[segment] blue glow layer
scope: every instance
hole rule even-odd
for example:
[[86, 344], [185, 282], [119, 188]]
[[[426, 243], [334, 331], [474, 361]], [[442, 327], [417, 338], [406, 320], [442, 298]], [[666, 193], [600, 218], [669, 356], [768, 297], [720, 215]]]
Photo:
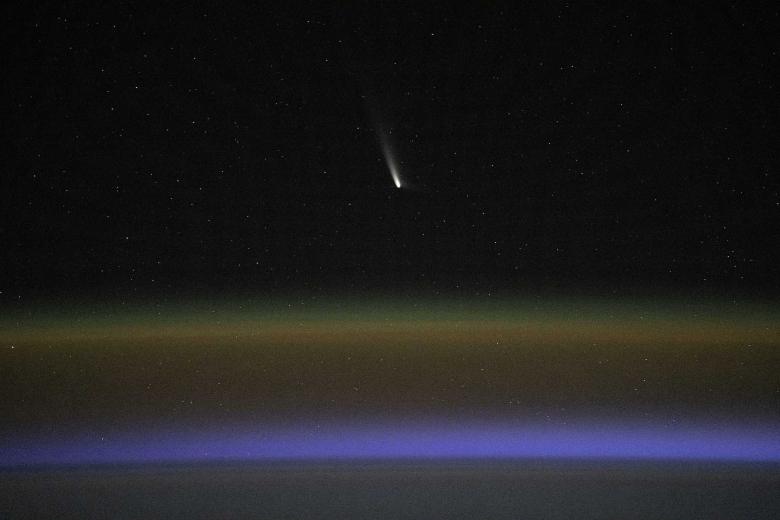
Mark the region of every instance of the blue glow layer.
[[54, 435], [50, 437], [0, 440], [0, 466], [8, 467], [36, 465], [221, 461], [384, 459], [438, 459], [461, 458], [505, 459], [518, 458], [553, 459], [632, 459], [742, 461], [780, 461], [780, 430], [775, 426], [712, 426], [662, 427], [608, 424], [594, 425], [407, 424], [342, 425], [312, 425], [282, 428], [239, 428], [210, 431], [199, 430], [110, 434]]

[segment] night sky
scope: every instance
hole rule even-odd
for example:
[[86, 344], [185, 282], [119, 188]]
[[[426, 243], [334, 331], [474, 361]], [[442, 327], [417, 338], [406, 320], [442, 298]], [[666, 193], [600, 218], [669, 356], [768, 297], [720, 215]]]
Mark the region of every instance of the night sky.
[[[780, 236], [779, 134], [774, 33], [779, 13], [750, 4], [596, 7], [547, 2], [532, 7], [435, 5], [406, 8], [380, 4], [352, 7], [237, 5], [202, 8], [56, 5], [6, 11], [3, 90], [5, 146], [0, 294], [3, 306], [75, 298], [179, 298], [265, 294], [270, 291], [317, 293], [406, 290], [465, 295], [524, 290], [630, 295], [654, 292], [701, 296], [777, 296], [780, 277], [774, 252]], [[391, 150], [405, 186], [396, 191], [383, 155], [384, 142]]]
[[780, 461], [780, 181], [777, 31], [780, 12], [774, 3], [715, 2], [598, 6], [564, 2], [490, 4], [425, 2], [420, 5], [230, 2], [198, 7], [117, 3], [35, 2], [3, 8], [3, 173], [0, 187], [0, 468], [56, 464], [224, 460], [398, 458], [543, 458]]

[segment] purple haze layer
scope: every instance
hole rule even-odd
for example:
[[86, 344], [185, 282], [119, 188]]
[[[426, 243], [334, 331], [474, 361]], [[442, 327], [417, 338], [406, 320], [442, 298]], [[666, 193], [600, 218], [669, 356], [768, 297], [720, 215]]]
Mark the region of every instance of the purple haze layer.
[[667, 427], [608, 424], [571, 425], [433, 424], [394, 424], [304, 426], [263, 429], [236, 428], [232, 430], [209, 431], [197, 430], [112, 434], [53, 435], [43, 438], [7, 439], [0, 441], [0, 466], [168, 462], [378, 459], [504, 459], [523, 458], [546, 459], [613, 459], [745, 461], [780, 461], [780, 430], [775, 426], [685, 426]]

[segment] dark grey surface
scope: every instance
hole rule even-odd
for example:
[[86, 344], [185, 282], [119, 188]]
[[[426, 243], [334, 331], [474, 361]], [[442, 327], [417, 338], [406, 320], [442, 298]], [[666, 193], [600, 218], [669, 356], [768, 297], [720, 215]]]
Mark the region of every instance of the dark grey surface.
[[42, 469], [0, 472], [0, 518], [413, 518], [780, 518], [780, 466], [737, 464], [513, 461], [509, 462], [440, 461], [407, 463], [392, 462], [239, 464]]

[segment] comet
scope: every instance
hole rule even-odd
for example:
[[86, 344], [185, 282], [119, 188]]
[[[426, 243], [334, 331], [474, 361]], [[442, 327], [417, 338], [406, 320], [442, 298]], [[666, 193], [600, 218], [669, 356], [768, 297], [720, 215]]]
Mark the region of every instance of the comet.
[[381, 136], [381, 146], [384, 157], [395, 186], [399, 189], [402, 187], [401, 177], [398, 170], [398, 166], [386, 135]]
[[400, 179], [397, 172], [394, 167], [391, 166], [390, 169], [391, 175], [393, 178], [394, 183], [396, 187], [396, 188], [400, 189], [401, 188], [401, 184]]

